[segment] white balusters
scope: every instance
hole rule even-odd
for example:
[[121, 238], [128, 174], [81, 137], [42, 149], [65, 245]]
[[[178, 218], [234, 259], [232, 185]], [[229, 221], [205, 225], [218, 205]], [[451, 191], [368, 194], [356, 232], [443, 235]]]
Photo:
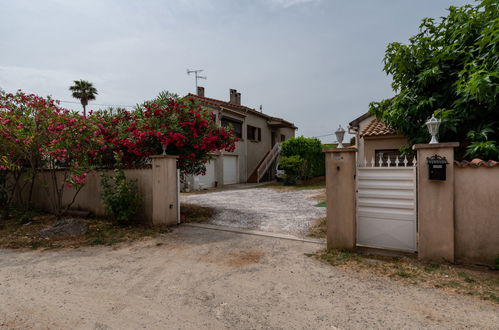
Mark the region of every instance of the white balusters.
[[407, 157], [408, 156], [404, 156], [404, 161], [403, 159], [404, 167], [407, 167], [408, 162]]
[[381, 154], [380, 155], [378, 163], [379, 167], [382, 167], [383, 166], [383, 162]]
[[399, 167], [399, 163], [400, 163], [398, 155], [397, 154], [395, 161], [396, 168], [397, 167]]
[[387, 161], [387, 167], [391, 167], [391, 160], [390, 156], [388, 156]]
[[371, 162], [371, 167], [375, 167], [375, 162], [374, 157], [373, 155]]
[[417, 165], [417, 161], [416, 156], [414, 156], [413, 161], [413, 167], [416, 167]]

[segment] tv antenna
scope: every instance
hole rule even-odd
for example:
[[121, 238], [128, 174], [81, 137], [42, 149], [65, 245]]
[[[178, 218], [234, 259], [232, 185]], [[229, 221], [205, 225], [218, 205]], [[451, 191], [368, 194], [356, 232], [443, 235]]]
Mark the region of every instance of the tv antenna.
[[205, 70], [200, 69], [198, 70], [191, 70], [187, 69], [187, 74], [190, 75], [194, 72], [196, 85], [196, 89], [195, 93], [197, 93], [198, 81], [198, 79], [205, 79], [206, 81], [207, 77], [206, 76], [202, 76], [199, 74]]

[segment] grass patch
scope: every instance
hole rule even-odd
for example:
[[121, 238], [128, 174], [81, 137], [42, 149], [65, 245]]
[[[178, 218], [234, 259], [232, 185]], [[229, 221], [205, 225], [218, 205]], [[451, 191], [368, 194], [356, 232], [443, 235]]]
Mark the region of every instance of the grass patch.
[[327, 205], [328, 204], [324, 201], [322, 202], [320, 202], [313, 206], [320, 207], [326, 207]]
[[110, 221], [103, 219], [80, 219], [88, 223], [89, 229], [85, 235], [73, 236], [68, 236], [61, 238], [42, 238], [38, 232], [43, 229], [52, 225], [56, 222], [56, 218], [51, 215], [39, 215], [31, 217], [28, 222], [17, 217], [6, 220], [2, 220], [3, 225], [0, 229], [0, 248], [19, 249], [49, 249], [70, 247], [75, 248], [85, 246], [90, 246], [103, 245], [110, 246], [118, 243], [135, 241], [148, 237], [154, 237], [161, 233], [169, 232], [170, 230], [166, 228], [152, 228], [144, 225], [126, 226], [121, 226], [113, 225]]
[[349, 270], [354, 270], [357, 276], [375, 275], [406, 283], [412, 285], [416, 285], [426, 287], [432, 287], [456, 293], [476, 296], [482, 299], [499, 303], [499, 275], [497, 271], [477, 270], [451, 265], [432, 263], [424, 263], [414, 259], [403, 257], [392, 257], [360, 254], [348, 251], [334, 250], [326, 250], [313, 254], [308, 254], [307, 256], [316, 258], [333, 266]]
[[307, 236], [317, 238], [326, 238], [327, 236], [327, 224], [326, 217], [323, 217], [316, 219], [312, 225], [310, 227]]
[[215, 212], [213, 208], [201, 206], [193, 204], [185, 203], [181, 203], [180, 208], [181, 218], [181, 222], [187, 222], [204, 223], [209, 221], [213, 216]]

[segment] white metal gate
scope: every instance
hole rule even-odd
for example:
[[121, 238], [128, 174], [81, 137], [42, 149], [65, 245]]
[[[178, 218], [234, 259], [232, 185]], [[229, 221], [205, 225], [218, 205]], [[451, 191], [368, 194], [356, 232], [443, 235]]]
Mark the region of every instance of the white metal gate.
[[394, 160], [388, 157], [387, 161], [381, 158], [375, 163], [374, 158], [369, 164], [365, 161], [358, 165], [357, 178], [357, 244], [362, 246], [409, 251], [417, 251], [416, 233], [417, 229], [417, 201], [416, 178], [416, 158], [410, 164], [406, 157], [400, 161], [398, 157]]

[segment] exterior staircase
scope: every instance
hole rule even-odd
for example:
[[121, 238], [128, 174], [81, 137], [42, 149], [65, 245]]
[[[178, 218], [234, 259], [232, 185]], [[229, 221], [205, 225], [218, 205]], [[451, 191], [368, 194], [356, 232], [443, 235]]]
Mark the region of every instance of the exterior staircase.
[[267, 153], [248, 179], [247, 182], [252, 183], [257, 183], [261, 182], [264, 177], [270, 169], [275, 168], [275, 166], [272, 166], [277, 160], [280, 153], [280, 144], [276, 143], [272, 149]]

